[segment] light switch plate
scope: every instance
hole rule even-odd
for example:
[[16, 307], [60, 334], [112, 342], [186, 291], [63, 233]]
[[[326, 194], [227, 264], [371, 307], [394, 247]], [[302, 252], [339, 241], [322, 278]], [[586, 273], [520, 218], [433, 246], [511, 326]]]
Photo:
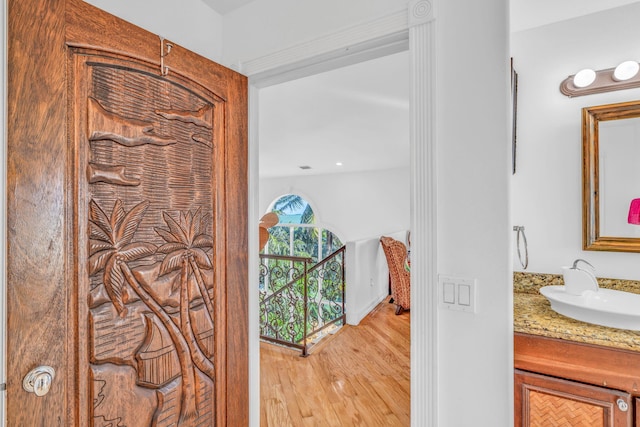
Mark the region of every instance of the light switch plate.
[[446, 275], [438, 275], [438, 302], [441, 309], [453, 310], [474, 313], [476, 312], [476, 279], [450, 276]]

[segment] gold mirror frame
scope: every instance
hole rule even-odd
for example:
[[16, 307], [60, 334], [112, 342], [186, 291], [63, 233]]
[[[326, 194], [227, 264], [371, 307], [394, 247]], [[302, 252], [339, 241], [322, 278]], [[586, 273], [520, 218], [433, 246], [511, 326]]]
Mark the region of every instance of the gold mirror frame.
[[640, 252], [640, 238], [630, 237], [609, 237], [600, 235], [599, 160], [599, 123], [603, 121], [627, 119], [640, 117], [640, 101], [629, 102], [582, 108], [582, 132], [583, 144], [582, 148], [583, 170], [583, 250], [634, 252]]

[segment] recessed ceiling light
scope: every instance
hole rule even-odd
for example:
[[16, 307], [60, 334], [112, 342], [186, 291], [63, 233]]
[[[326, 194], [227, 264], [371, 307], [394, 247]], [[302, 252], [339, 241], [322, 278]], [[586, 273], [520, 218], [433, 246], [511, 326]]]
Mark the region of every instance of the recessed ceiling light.
[[336, 162], [336, 166], [341, 166], [344, 164], [341, 162]]
[[299, 166], [300, 169], [305, 170], [311, 169], [311, 166], [305, 165], [301, 166]]

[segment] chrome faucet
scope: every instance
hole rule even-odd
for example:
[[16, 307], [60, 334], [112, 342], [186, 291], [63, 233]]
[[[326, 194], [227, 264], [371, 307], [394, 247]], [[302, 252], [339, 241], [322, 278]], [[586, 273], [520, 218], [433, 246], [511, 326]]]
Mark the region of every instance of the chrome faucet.
[[[563, 275], [566, 293], [574, 295], [581, 295], [586, 291], [598, 292], [599, 286], [595, 274], [595, 268], [590, 263], [583, 259], [576, 259], [571, 267], [563, 267]], [[586, 264], [591, 268], [582, 268], [577, 265], [581, 262]]]

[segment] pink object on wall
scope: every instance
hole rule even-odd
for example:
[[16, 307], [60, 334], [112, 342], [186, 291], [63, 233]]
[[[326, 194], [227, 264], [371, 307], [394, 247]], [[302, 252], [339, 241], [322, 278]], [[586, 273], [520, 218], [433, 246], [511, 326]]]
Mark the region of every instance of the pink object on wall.
[[628, 216], [628, 223], [631, 224], [635, 224], [640, 225], [640, 198], [637, 198], [632, 200], [630, 206]]

